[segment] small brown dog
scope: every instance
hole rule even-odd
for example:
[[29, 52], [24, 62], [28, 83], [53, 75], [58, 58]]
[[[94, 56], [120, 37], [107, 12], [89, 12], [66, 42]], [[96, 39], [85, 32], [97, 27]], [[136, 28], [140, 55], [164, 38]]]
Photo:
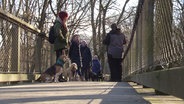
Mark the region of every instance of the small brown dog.
[[65, 55], [61, 55], [55, 64], [50, 67], [44, 72], [43, 72], [39, 78], [38, 77], [37, 81], [44, 82], [54, 82], [52, 81], [56, 82], [60, 82], [58, 80], [59, 76], [62, 72], [63, 68], [63, 64], [64, 64], [66, 60], [66, 56]]
[[67, 81], [78, 81], [79, 80], [79, 76], [76, 71], [78, 68], [77, 64], [75, 63], [74, 63], [70, 64], [71, 65], [67, 68], [65, 68], [67, 69], [63, 71], [63, 75], [66, 77]]

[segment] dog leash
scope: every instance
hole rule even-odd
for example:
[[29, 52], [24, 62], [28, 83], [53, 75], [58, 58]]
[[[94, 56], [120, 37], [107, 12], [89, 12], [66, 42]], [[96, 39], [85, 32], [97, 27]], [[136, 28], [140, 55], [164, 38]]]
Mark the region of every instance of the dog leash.
[[81, 46], [79, 43], [79, 51], [80, 63], [81, 67], [83, 67], [82, 60], [81, 49], [80, 50]]

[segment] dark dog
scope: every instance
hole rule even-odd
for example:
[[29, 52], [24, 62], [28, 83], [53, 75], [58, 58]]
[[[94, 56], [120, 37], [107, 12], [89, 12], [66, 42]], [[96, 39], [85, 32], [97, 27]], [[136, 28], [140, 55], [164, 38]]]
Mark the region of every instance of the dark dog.
[[104, 79], [102, 72], [97, 73], [97, 74], [91, 71], [90, 70], [89, 75], [92, 81], [103, 81]]
[[56, 82], [60, 82], [58, 80], [58, 77], [61, 73], [60, 69], [61, 70], [63, 69], [59, 66], [54, 65], [49, 68], [43, 73], [41, 75], [38, 79], [37, 81], [44, 82], [54, 82], [52, 81]]
[[[62, 72], [63, 68], [63, 62], [61, 66], [60, 62], [57, 63], [56, 61], [56, 64], [53, 65], [46, 70], [46, 71], [41, 74], [41, 75], [37, 80], [37, 81], [42, 82], [54, 82], [52, 81], [56, 82], [60, 82], [58, 80], [59, 76]], [[59, 57], [61, 61], [62, 60], [64, 63], [66, 59], [66, 58], [67, 57], [63, 55]]]

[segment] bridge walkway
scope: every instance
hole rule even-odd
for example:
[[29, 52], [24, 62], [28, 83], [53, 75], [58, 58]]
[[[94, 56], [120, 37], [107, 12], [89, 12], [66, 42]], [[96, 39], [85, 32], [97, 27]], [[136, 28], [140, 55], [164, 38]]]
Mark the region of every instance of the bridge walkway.
[[184, 102], [182, 99], [178, 98], [168, 95], [156, 95], [154, 94], [154, 90], [150, 88], [143, 88], [142, 86], [132, 82], [64, 82], [60, 83], [39, 83], [25, 84], [19, 85], [5, 86], [1, 86], [0, 89], [0, 104], [184, 104]]

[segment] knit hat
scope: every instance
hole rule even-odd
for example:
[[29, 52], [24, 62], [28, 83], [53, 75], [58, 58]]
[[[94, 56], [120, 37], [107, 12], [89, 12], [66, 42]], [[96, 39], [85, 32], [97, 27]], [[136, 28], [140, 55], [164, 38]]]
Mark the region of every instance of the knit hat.
[[63, 19], [68, 17], [68, 13], [64, 11], [62, 11], [58, 13], [58, 17], [59, 16], [62, 21]]
[[87, 46], [87, 42], [84, 40], [82, 40], [81, 45], [83, 46]]

